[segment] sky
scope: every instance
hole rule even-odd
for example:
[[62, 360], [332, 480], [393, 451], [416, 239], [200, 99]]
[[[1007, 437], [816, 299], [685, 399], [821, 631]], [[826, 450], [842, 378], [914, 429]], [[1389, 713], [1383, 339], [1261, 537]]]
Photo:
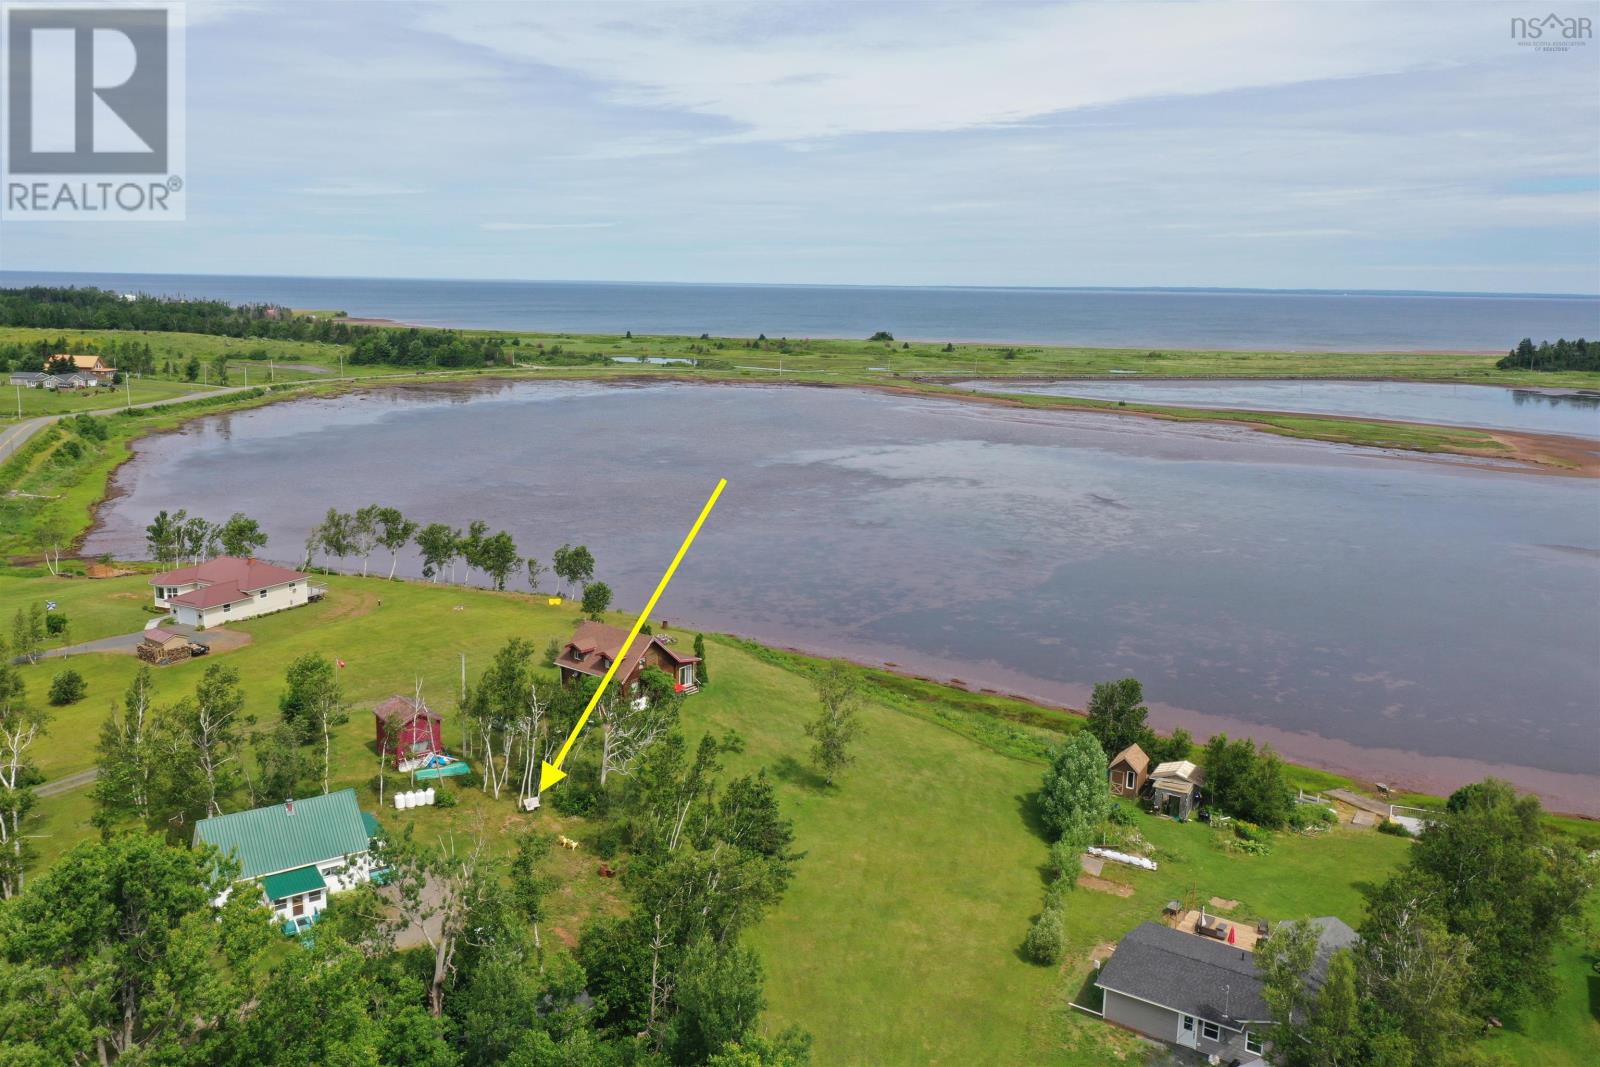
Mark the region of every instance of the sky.
[[[187, 4], [187, 220], [181, 223], [0, 223], [0, 269], [134, 272], [905, 285], [1188, 286], [1600, 293], [1600, 40], [1563, 52], [1537, 52], [1511, 39], [1511, 17], [1549, 14], [1545, 6], [1483, 3], [809, 4], [193, 3]], [[1600, 21], [1600, 4], [1559, 1], [1552, 10]]]

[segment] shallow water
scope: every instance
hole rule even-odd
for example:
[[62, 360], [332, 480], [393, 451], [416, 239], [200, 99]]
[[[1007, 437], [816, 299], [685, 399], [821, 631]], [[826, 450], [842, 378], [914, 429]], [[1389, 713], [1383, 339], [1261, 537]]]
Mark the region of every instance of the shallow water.
[[991, 392], [1028, 393], [1192, 407], [1331, 414], [1369, 418], [1563, 434], [1600, 439], [1600, 393], [1472, 385], [1298, 380], [1206, 381], [1149, 380], [1025, 382], [985, 381], [962, 382], [965, 387]]
[[1487, 472], [1209, 426], [995, 407], [839, 389], [530, 382], [465, 389], [385, 389], [207, 417], [139, 443], [86, 550], [143, 555], [143, 528], [157, 509], [184, 507], [217, 520], [238, 509], [260, 518], [272, 538], [266, 556], [290, 559], [329, 505], [348, 510], [378, 499], [423, 522], [485, 520], [543, 559], [563, 541], [588, 543], [623, 607], [640, 605], [717, 476], [730, 486], [657, 613], [672, 620], [1067, 702], [1080, 702], [1093, 681], [1137, 675], [1165, 724], [1258, 731], [1294, 756], [1417, 784], [1474, 776], [1482, 768], [1446, 757], [1514, 765], [1512, 777], [1542, 788], [1570, 810], [1599, 795], [1600, 687], [1600, 498], [1589, 480]]

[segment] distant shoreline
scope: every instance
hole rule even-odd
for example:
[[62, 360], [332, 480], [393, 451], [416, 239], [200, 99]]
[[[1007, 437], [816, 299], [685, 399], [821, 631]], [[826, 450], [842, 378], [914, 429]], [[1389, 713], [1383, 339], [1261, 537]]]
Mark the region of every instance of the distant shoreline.
[[1600, 296], [1357, 289], [1318, 290], [1193, 287], [906, 286], [341, 278], [321, 276], [35, 272], [0, 272], [0, 284], [85, 285], [120, 291], [216, 299], [235, 304], [268, 302], [299, 308], [345, 310], [351, 323], [536, 334], [698, 336], [861, 340], [880, 330], [920, 343], [1093, 348], [1106, 351], [1175, 350], [1294, 353], [1482, 353], [1507, 351], [1523, 337], [1600, 336]]
[[[408, 329], [430, 329], [545, 337], [576, 337], [607, 336], [586, 331], [566, 331], [555, 329], [503, 329], [487, 326], [451, 326], [378, 317], [341, 315], [335, 320], [351, 326]], [[951, 344], [960, 346], [1005, 347], [1023, 346], [1060, 348], [1093, 347], [1105, 350], [1104, 346], [1081, 346], [1048, 341], [1015, 339], [991, 340], [964, 338], [918, 337], [908, 335], [897, 339], [916, 344]], [[1450, 356], [1481, 356], [1501, 354], [1499, 349], [1463, 349], [1426, 349], [1362, 350], [1361, 355]], [[1212, 345], [1196, 348], [1189, 346], [1162, 345], [1154, 347], [1186, 351], [1215, 351], [1237, 353], [1261, 351], [1257, 348]], [[691, 335], [647, 330], [639, 330], [638, 337], [687, 338]], [[1338, 354], [1332, 350], [1281, 348], [1272, 351], [1317, 355]], [[859, 338], [816, 335], [795, 340], [851, 341]], [[1200, 376], [1175, 376], [1165, 379], [1140, 376], [1140, 380], [1213, 380]], [[1406, 378], [1370, 378], [1351, 376], [1348, 381], [1413, 381]], [[1018, 381], [1068, 380], [1056, 375], [1036, 378], [1017, 378]], [[1144, 351], [1150, 346], [1129, 346], [1122, 349], [1131, 352]], [[1099, 376], [1086, 376], [1081, 380], [1117, 380]], [[712, 335], [724, 339], [733, 339], [733, 335]]]

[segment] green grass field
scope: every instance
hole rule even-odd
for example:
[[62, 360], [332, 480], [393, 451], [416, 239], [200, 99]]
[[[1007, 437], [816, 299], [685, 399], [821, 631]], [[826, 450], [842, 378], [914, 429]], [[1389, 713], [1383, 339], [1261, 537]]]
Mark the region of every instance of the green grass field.
[[0, 393], [0, 426], [6, 421], [17, 422], [19, 403], [23, 419], [42, 415], [83, 413], [121, 408], [126, 405], [165, 400], [178, 396], [206, 391], [200, 384], [160, 378], [136, 378], [120, 386], [68, 391], [10, 387], [9, 395]]
[[[858, 759], [834, 789], [823, 788], [807, 765], [802, 723], [815, 709], [805, 659], [731, 639], [711, 638], [708, 659], [715, 682], [685, 704], [687, 732], [738, 730], [747, 748], [728, 760], [730, 773], [763, 766], [773, 776], [805, 857], [786, 898], [751, 937], [766, 963], [771, 1028], [797, 1023], [815, 1034], [818, 1064], [1141, 1062], [1142, 1045], [1067, 1006], [1089, 973], [1088, 952], [1158, 913], [1168, 899], [1236, 898], [1240, 918], [1333, 915], [1359, 922], [1362, 886], [1382, 879], [1406, 855], [1407, 841], [1371, 832], [1341, 830], [1314, 837], [1280, 835], [1267, 857], [1222, 852], [1206, 827], [1138, 816], [1139, 828], [1156, 847], [1159, 873], [1107, 868], [1104, 878], [1132, 889], [1126, 897], [1080, 887], [1067, 897], [1069, 956], [1058, 970], [1024, 963], [1018, 947], [1041, 898], [1047, 850], [1031, 805], [1044, 764], [1032, 752], [1075, 720], [1019, 702], [871, 671]], [[543, 644], [570, 631], [578, 614], [525, 595], [334, 576], [326, 602], [231, 627], [252, 636], [250, 646], [213, 658], [240, 670], [251, 713], [270, 722], [288, 660], [311, 650], [346, 661], [341, 679], [358, 708], [336, 741], [334, 787], [353, 785], [373, 805], [370, 704], [421, 682], [429, 702], [446, 713], [445, 740], [460, 741], [454, 703], [463, 652], [472, 677], [513, 634]], [[0, 570], [0, 624], [25, 604], [51, 598], [71, 619], [74, 642], [135, 630], [149, 618], [146, 578], [62, 579], [16, 570]], [[1580, 1064], [1600, 1036], [1585, 977], [1593, 955], [1575, 946], [1562, 954], [1563, 996], [1548, 1011], [1493, 1039], [1519, 1063]], [[61, 710], [36, 755], [48, 780], [91, 767], [99, 724], [138, 666], [129, 655], [84, 655], [70, 661], [90, 683], [85, 701]], [[496, 844], [529, 823], [584, 839], [594, 828], [547, 810], [529, 817], [482, 795], [474, 784], [460, 790], [460, 807], [383, 814], [390, 825], [410, 822], [424, 835], [484, 830]], [[624, 908], [616, 882], [595, 877], [593, 854], [561, 853], [550, 936], [571, 944], [584, 918]], [[30, 827], [41, 868], [90, 833], [86, 789], [42, 800]], [[171, 700], [191, 688], [207, 660], [157, 670], [157, 700]], [[40, 700], [61, 660], [22, 667], [30, 694]]]

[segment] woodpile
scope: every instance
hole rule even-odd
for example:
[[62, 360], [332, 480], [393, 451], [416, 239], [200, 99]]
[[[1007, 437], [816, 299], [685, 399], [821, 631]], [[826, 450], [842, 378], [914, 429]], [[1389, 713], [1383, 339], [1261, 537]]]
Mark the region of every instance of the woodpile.
[[145, 641], [136, 646], [136, 657], [155, 666], [163, 666], [189, 659], [193, 654], [190, 646], [184, 645], [173, 648], [169, 648], [155, 642]]

